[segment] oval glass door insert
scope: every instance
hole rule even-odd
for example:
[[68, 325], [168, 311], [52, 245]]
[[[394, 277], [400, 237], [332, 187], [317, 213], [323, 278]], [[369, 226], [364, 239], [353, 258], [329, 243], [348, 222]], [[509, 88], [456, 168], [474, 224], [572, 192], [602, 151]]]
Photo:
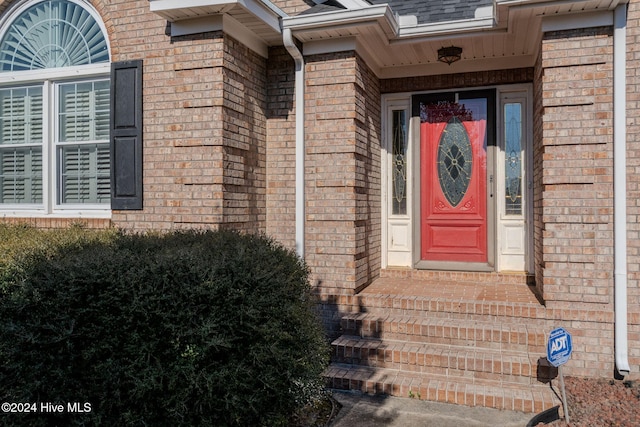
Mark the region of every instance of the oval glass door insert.
[[462, 122], [456, 117], [452, 117], [447, 124], [443, 131], [439, 142], [438, 149], [437, 169], [440, 186], [444, 195], [451, 206], [456, 207], [463, 199], [468, 189], [471, 180], [473, 156], [471, 142], [468, 134]]

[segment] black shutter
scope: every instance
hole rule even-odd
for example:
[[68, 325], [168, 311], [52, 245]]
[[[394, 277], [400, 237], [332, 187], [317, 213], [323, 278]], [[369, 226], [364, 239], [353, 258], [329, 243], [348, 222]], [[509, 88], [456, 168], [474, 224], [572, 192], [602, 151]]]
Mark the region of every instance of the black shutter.
[[111, 208], [115, 210], [140, 210], [143, 206], [143, 191], [142, 178], [143, 174], [142, 147], [143, 143], [142, 124], [142, 60], [111, 63], [111, 96], [110, 139], [111, 167]]

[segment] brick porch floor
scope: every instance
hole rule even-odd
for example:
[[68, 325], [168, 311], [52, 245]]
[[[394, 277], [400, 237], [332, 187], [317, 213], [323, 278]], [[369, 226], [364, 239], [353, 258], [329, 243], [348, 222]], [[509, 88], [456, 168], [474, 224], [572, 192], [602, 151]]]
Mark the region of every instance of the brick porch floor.
[[441, 299], [451, 301], [483, 301], [516, 303], [539, 304], [539, 300], [536, 295], [535, 287], [527, 284], [529, 277], [523, 274], [517, 274], [450, 272], [403, 270], [384, 270], [380, 277], [358, 294], [364, 296], [378, 294], [410, 296], [435, 300]]

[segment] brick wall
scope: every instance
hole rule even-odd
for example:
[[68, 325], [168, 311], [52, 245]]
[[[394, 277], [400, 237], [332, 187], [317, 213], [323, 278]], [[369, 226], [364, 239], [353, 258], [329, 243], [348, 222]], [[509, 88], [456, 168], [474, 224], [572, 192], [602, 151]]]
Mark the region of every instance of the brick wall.
[[100, 8], [109, 29], [114, 61], [144, 58], [144, 211], [113, 211], [113, 223], [127, 228], [144, 229], [159, 229], [225, 226], [250, 231], [264, 231], [266, 226], [266, 60], [228, 36], [217, 32], [171, 38], [165, 34], [166, 21], [149, 12], [148, 1], [114, 1]]
[[[574, 336], [574, 353], [567, 374], [584, 376], [609, 376], [614, 367], [613, 199], [613, 28], [596, 28], [587, 30], [546, 33], [543, 39], [541, 54], [536, 71], [540, 81], [536, 88], [536, 163], [536, 188], [540, 188], [541, 216], [536, 216], [536, 232], [542, 236], [540, 258], [536, 263], [536, 275], [542, 277], [544, 298], [548, 309], [548, 319], [567, 327]], [[638, 279], [638, 178], [639, 154], [637, 90], [639, 81], [636, 70], [639, 58], [632, 47], [640, 41], [640, 12], [636, 1], [629, 6], [627, 72], [627, 150], [628, 208], [628, 327], [629, 361], [632, 371], [629, 378], [638, 378], [640, 361], [640, 319]]]
[[597, 28], [577, 31], [563, 31], [544, 34], [541, 63], [543, 71], [541, 84], [542, 106], [540, 120], [542, 127], [541, 151], [542, 187], [542, 252], [544, 283], [543, 296], [549, 305], [561, 307], [565, 304], [608, 304], [612, 302], [613, 239], [612, 160], [613, 93], [612, 74], [612, 28]]
[[[167, 21], [150, 12], [147, 0], [93, 0], [92, 4], [101, 16], [107, 29], [113, 61], [143, 59], [143, 97], [144, 120], [143, 175], [144, 209], [140, 211], [112, 211], [112, 224], [137, 230], [212, 227], [224, 226], [249, 231], [266, 231], [266, 145], [267, 131], [266, 108], [266, 60], [221, 31], [173, 38], [167, 34]], [[42, 224], [49, 224], [51, 220], [43, 219]], [[8, 6], [6, 1], [0, 8]]]
[[[221, 32], [175, 38], [172, 43], [162, 30], [161, 21], [147, 36], [156, 48], [145, 53], [135, 52], [114, 56], [113, 60], [144, 58], [144, 189], [144, 210], [112, 212], [114, 222], [124, 227], [159, 229], [165, 229], [207, 222], [217, 224], [223, 222], [223, 130], [222, 125], [223, 65], [224, 40]], [[130, 44], [136, 44], [135, 40], [122, 40], [127, 29], [115, 22], [118, 32], [116, 39], [121, 52]]]
[[291, 16], [294, 16], [314, 6], [316, 4], [311, 0], [275, 0], [271, 2], [274, 4], [287, 14]]
[[322, 301], [318, 309], [331, 337], [338, 332], [340, 314], [347, 308], [340, 303], [343, 295], [352, 295], [369, 284], [379, 275], [381, 262], [381, 176], [380, 154], [381, 134], [381, 99], [378, 79], [359, 56], [351, 52], [306, 57], [306, 190], [307, 210], [306, 233], [306, 260], [312, 270], [312, 282]]
[[528, 83], [533, 81], [533, 68], [519, 68], [515, 69], [451, 74], [444, 75], [411, 77], [409, 78], [387, 79], [380, 81], [381, 93], [388, 93], [411, 92], [435, 90], [441, 90], [503, 85], [507, 84]]
[[270, 49], [267, 76], [268, 93], [267, 148], [267, 233], [291, 249], [295, 249], [295, 142], [295, 77], [293, 60], [283, 47]]
[[14, 2], [10, 1], [3, 1], [1, 2], [0, 3], [0, 13], [4, 13], [4, 11]]
[[362, 288], [367, 285], [380, 274], [381, 262], [381, 217], [382, 213], [381, 198], [382, 179], [381, 174], [381, 97], [379, 80], [359, 56], [357, 57], [356, 70], [356, 186], [356, 245], [357, 249], [356, 260], [356, 289]]
[[543, 204], [542, 198], [543, 190], [542, 165], [544, 148], [542, 143], [543, 135], [542, 126], [543, 108], [543, 85], [542, 50], [540, 50], [536, 62], [534, 72], [535, 74], [533, 88], [533, 153], [532, 157], [533, 163], [533, 231], [534, 263], [535, 285], [539, 295], [543, 295], [544, 291], [543, 268], [544, 270], [543, 249], [543, 233], [544, 225], [542, 220]]
[[225, 36], [223, 108], [223, 143], [225, 148], [224, 167], [224, 185], [223, 190], [224, 200], [223, 213], [225, 225], [248, 231], [266, 231], [266, 107], [267, 97], [266, 60], [230, 37]]
[[307, 58], [306, 75], [306, 139], [307, 145], [306, 170], [307, 212], [306, 249], [307, 261], [312, 268], [315, 283], [321, 287], [323, 293], [351, 293], [369, 283], [379, 273], [380, 257], [380, 201], [380, 99], [377, 80], [360, 59], [352, 52], [318, 56]]

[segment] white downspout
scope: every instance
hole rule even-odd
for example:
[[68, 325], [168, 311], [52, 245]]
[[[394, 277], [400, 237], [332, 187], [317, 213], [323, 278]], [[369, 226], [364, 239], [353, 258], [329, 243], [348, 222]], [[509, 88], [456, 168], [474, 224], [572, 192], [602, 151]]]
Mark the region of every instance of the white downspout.
[[283, 30], [283, 41], [285, 47], [294, 60], [295, 66], [295, 154], [296, 164], [295, 171], [295, 228], [296, 252], [302, 258], [304, 258], [305, 252], [305, 192], [304, 167], [305, 147], [304, 120], [305, 116], [304, 107], [304, 59], [293, 38], [291, 30], [287, 28]]
[[613, 161], [614, 175], [614, 291], [615, 331], [614, 343], [615, 347], [615, 363], [617, 372], [624, 377], [630, 372], [628, 357], [627, 326], [627, 246], [626, 159], [626, 19], [627, 5], [623, 4], [616, 7], [614, 13], [614, 127], [613, 131], [614, 147], [614, 157]]

